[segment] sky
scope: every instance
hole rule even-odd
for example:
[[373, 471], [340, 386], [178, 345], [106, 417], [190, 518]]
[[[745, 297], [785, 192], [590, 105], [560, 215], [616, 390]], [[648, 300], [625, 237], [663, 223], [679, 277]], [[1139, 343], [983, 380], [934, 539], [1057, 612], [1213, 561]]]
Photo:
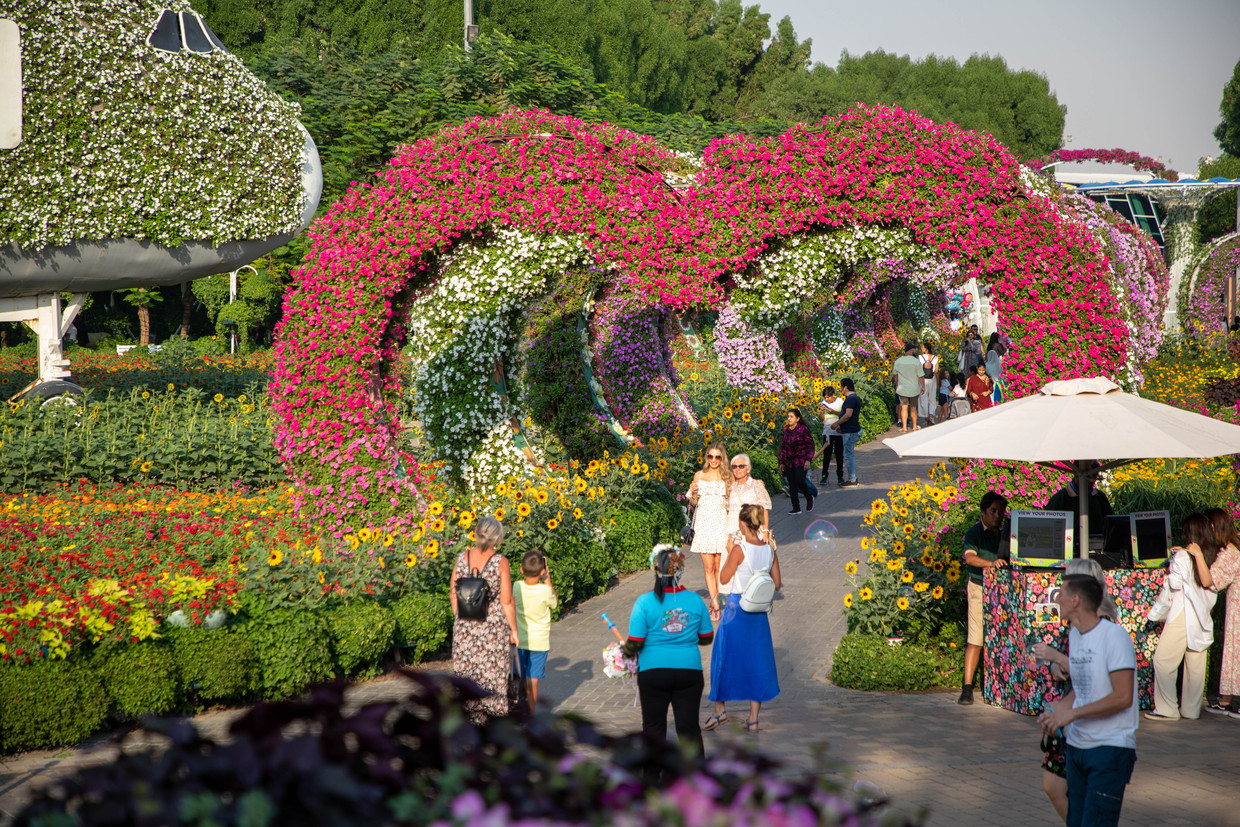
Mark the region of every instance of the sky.
[[1030, 69], [1046, 76], [1058, 102], [1067, 106], [1065, 136], [1071, 136], [1066, 148], [1121, 148], [1157, 158], [1178, 171], [1195, 176], [1199, 158], [1221, 153], [1212, 133], [1220, 120], [1218, 109], [1224, 87], [1240, 57], [1240, 0], [1037, 0], [887, 0], [881, 3], [832, 0], [755, 0], [771, 18], [772, 31], [781, 17], [790, 16], [799, 39], [812, 38], [812, 61], [835, 67], [843, 50], [855, 55], [878, 50], [919, 58], [932, 54], [962, 62], [974, 53], [1003, 57], [1011, 69]]

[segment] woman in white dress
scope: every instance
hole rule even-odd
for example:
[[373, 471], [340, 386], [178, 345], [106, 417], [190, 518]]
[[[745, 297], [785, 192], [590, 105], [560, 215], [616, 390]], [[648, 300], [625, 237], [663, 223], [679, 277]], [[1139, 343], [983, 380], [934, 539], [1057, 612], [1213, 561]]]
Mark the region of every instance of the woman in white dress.
[[731, 492], [732, 479], [727, 456], [722, 443], [713, 441], [707, 448], [704, 467], [696, 473], [688, 491], [690, 503], [695, 509], [694, 526], [694, 538], [690, 551], [701, 556], [708, 593], [708, 603], [712, 620], [717, 620], [720, 614], [718, 599], [720, 558], [729, 548], [729, 533], [727, 529], [728, 504]]
[[769, 513], [772, 503], [763, 481], [751, 476], [752, 466], [747, 454], [738, 454], [731, 458], [730, 469], [733, 480], [731, 488], [727, 518], [727, 533], [731, 545], [741, 542], [739, 517], [742, 507], [749, 504], [757, 505], [763, 509], [759, 534], [763, 542], [770, 542]]
[[937, 376], [939, 364], [939, 359], [934, 353], [934, 348], [932, 342], [926, 341], [921, 344], [921, 353], [918, 357], [924, 379], [923, 386], [918, 399], [918, 418], [927, 425], [934, 423], [936, 413], [939, 407], [937, 400]]

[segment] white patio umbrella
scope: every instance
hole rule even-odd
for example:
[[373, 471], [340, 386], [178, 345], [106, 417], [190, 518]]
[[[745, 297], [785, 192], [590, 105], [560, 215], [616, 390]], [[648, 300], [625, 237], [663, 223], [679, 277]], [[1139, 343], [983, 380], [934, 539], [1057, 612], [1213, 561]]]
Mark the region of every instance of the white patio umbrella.
[[1088, 504], [1093, 481], [1104, 470], [1147, 458], [1208, 458], [1240, 452], [1240, 426], [1128, 394], [1104, 377], [1047, 382], [1038, 392], [965, 417], [883, 441], [901, 456], [956, 457], [1013, 460], [1033, 463], [1075, 475], [1077, 484], [1080, 548], [1085, 550], [1088, 534]]

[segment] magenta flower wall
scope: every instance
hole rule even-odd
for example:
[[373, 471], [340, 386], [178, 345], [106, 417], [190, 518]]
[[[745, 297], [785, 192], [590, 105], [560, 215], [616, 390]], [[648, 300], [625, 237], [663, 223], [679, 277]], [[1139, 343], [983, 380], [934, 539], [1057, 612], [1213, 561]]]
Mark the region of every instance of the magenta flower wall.
[[1235, 274], [1240, 266], [1240, 235], [1230, 235], [1209, 245], [1190, 267], [1182, 284], [1179, 306], [1180, 321], [1190, 335], [1201, 337], [1224, 330], [1226, 323], [1226, 281], [1229, 275]]
[[[887, 107], [859, 107], [809, 130], [800, 127], [768, 140], [723, 139], [709, 146], [695, 187], [676, 194], [660, 174], [684, 163], [648, 139], [621, 130], [541, 113], [514, 113], [457, 127], [408, 147], [369, 183], [358, 183], [312, 230], [313, 249], [286, 301], [272, 387], [278, 422], [277, 446], [306, 490], [304, 507], [321, 517], [326, 531], [344, 531], [361, 512], [369, 524], [398, 524], [412, 509], [412, 491], [390, 475], [400, 439], [393, 403], [398, 386], [391, 368], [403, 336], [406, 297], [428, 286], [437, 256], [477, 229], [511, 227], [528, 232], [579, 236], [599, 264], [645, 301], [671, 310], [712, 306], [725, 296], [732, 273], [741, 272], [780, 237], [857, 226], [902, 227], [937, 255], [955, 261], [962, 279], [974, 276], [991, 285], [1008, 334], [1023, 344], [1004, 367], [1012, 392], [1024, 393], [1051, 378], [1117, 372], [1127, 359], [1127, 335], [1107, 263], [1084, 225], [1059, 217], [1050, 200], [1028, 193], [1021, 183], [1019, 163], [995, 140]], [[668, 412], [651, 410], [639, 414], [654, 423]]]

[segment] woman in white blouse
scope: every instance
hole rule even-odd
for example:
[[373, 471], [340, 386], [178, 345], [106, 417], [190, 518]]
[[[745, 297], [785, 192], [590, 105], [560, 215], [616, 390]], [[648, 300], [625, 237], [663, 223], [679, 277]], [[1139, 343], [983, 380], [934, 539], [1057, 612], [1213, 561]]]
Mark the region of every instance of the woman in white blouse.
[[[1166, 580], [1171, 597], [1171, 607], [1152, 660], [1155, 674], [1154, 687], [1154, 711], [1145, 713], [1145, 719], [1156, 720], [1197, 719], [1201, 712], [1209, 648], [1213, 640], [1213, 622], [1211, 613], [1217, 594], [1209, 589], [1213, 582], [1209, 567], [1218, 555], [1218, 547], [1212, 524], [1203, 514], [1192, 514], [1181, 525], [1181, 539], [1185, 546], [1174, 550]], [[1183, 687], [1177, 704], [1177, 675], [1181, 661], [1184, 665]]]
[[730, 468], [733, 480], [731, 488], [726, 523], [727, 533], [733, 543], [740, 541], [739, 516], [742, 507], [748, 504], [759, 505], [762, 509], [762, 523], [759, 533], [763, 542], [770, 542], [769, 513], [772, 503], [763, 481], [751, 476], [752, 467], [749, 457], [745, 454], [738, 454], [732, 457]]

